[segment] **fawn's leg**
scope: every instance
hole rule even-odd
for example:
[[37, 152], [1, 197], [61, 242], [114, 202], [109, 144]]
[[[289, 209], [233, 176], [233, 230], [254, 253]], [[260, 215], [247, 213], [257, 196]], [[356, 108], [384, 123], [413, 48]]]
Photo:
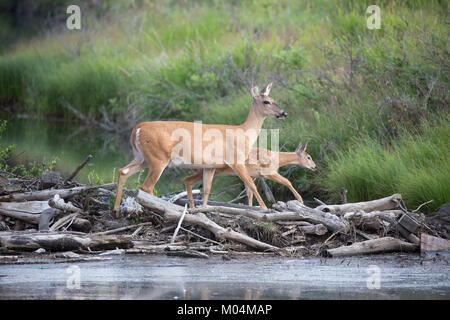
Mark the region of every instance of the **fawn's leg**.
[[294, 195], [299, 202], [303, 204], [303, 202], [302, 198], [292, 185], [290, 181], [286, 178], [282, 176], [278, 173], [274, 173], [276, 174], [273, 174], [265, 176], [265, 178], [267, 178], [271, 180], [284, 185], [288, 187]]
[[194, 175], [189, 176], [185, 178], [185, 182], [186, 190], [188, 195], [189, 203], [189, 207], [192, 208], [194, 207], [194, 200], [192, 192], [192, 188], [193, 184], [197, 182], [202, 181], [203, 176], [203, 172], [202, 170], [198, 170]]
[[212, 169], [203, 169], [203, 188], [204, 192], [203, 197], [203, 205], [207, 205], [208, 200], [210, 193], [212, 185], [212, 182], [215, 174], [215, 170], [214, 168]]
[[245, 185], [246, 192], [247, 196], [247, 201], [249, 206], [252, 206], [253, 200], [253, 193], [247, 185]]
[[257, 190], [256, 186], [253, 181], [253, 180], [249, 174], [245, 165], [241, 164], [235, 164], [233, 165], [228, 165], [232, 168], [245, 184], [247, 186], [248, 186], [256, 198], [259, 204], [263, 209], [267, 209], [267, 207], [263, 201]]

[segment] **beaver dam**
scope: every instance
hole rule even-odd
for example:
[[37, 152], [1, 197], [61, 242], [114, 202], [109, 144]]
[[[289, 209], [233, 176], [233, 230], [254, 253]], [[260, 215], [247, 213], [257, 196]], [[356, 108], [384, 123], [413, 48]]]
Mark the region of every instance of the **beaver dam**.
[[257, 207], [217, 202], [213, 202], [209, 205], [188, 209], [185, 191], [165, 197], [157, 197], [139, 190], [135, 192], [126, 189], [118, 220], [113, 214], [112, 205], [114, 201], [116, 184], [84, 185], [72, 180], [80, 168], [65, 181], [57, 172], [44, 172], [40, 178], [17, 177], [12, 178], [0, 177], [0, 264], [26, 264], [29, 258], [41, 257], [56, 262], [63, 258], [65, 262], [100, 260], [107, 253], [128, 254], [164, 254], [170, 256], [206, 258], [213, 256], [221, 256], [225, 259], [245, 255], [267, 255], [297, 257], [337, 257], [396, 252], [412, 253], [449, 250], [448, 222], [438, 214], [432, 215], [433, 221], [417, 210], [410, 211], [405, 207], [400, 194], [366, 202], [329, 205], [323, 203], [315, 208], [308, 207], [297, 201], [277, 202], [268, 211]]

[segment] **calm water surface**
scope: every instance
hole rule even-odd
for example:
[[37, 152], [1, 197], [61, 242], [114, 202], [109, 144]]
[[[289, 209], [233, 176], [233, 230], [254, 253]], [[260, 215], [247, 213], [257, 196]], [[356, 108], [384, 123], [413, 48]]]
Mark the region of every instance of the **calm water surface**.
[[[250, 258], [238, 258], [226, 261], [219, 257], [212, 257], [208, 260], [171, 257], [159, 255], [125, 255], [102, 261], [78, 263], [11, 265], [0, 265], [0, 299], [7, 299], [450, 299], [449, 258], [425, 259], [417, 255], [381, 255], [366, 257], [338, 259], [262, 257]], [[79, 268], [80, 288], [70, 288], [70, 278], [73, 274], [73, 268]], [[371, 279], [374, 268], [378, 268], [379, 282], [378, 288]]]

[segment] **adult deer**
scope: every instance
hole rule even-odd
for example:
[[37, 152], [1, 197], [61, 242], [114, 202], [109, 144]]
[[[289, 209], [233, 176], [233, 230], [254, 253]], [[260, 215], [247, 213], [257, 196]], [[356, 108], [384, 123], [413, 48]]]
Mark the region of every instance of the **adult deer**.
[[[246, 162], [246, 167], [250, 176], [255, 178], [260, 177], [266, 178], [284, 185], [289, 188], [299, 202], [303, 203], [302, 198], [292, 185], [289, 180], [277, 173], [279, 168], [288, 165], [295, 165], [315, 171], [316, 170], [316, 166], [310, 155], [305, 152], [306, 146], [301, 143], [300, 142], [295, 152], [277, 152], [259, 148], [255, 148], [250, 151], [249, 157]], [[189, 204], [190, 208], [194, 207], [194, 201], [192, 191], [193, 184], [202, 180], [203, 176], [203, 170], [196, 170], [195, 174], [185, 178], [185, 182], [186, 190], [188, 194]], [[223, 167], [225, 168], [216, 169], [214, 177], [221, 174], [226, 175], [235, 175], [234, 171], [228, 167]], [[253, 199], [253, 193], [251, 189], [246, 186], [248, 205], [252, 205]], [[249, 159], [256, 159], [256, 161], [252, 163]], [[202, 187], [210, 189], [212, 186]]]
[[[252, 146], [256, 141], [266, 117], [285, 118], [287, 115], [269, 95], [273, 83], [270, 83], [259, 92], [256, 86], [251, 88], [252, 101], [250, 110], [245, 122], [238, 126], [226, 125], [199, 124], [191, 122], [173, 121], [157, 121], [140, 123], [133, 129], [130, 139], [134, 155], [134, 160], [126, 166], [119, 170], [118, 186], [114, 210], [118, 218], [123, 186], [127, 178], [145, 168], [149, 166], [149, 172], [141, 188], [145, 192], [152, 194], [155, 185], [166, 166], [173, 166], [192, 169], [203, 169], [204, 186], [211, 186], [212, 179], [216, 168], [221, 168], [228, 166], [238, 175], [254, 194], [262, 208], [267, 208], [258, 192], [256, 187], [247, 171], [245, 163]], [[210, 189], [204, 187], [204, 204], [206, 204]]]

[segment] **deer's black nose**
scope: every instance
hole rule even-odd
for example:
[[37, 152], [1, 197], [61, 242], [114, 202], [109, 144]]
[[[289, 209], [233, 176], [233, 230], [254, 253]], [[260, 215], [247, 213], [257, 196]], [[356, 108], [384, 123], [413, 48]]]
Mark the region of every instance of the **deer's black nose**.
[[279, 116], [276, 117], [278, 118], [286, 118], [287, 117], [287, 113], [283, 111]]

